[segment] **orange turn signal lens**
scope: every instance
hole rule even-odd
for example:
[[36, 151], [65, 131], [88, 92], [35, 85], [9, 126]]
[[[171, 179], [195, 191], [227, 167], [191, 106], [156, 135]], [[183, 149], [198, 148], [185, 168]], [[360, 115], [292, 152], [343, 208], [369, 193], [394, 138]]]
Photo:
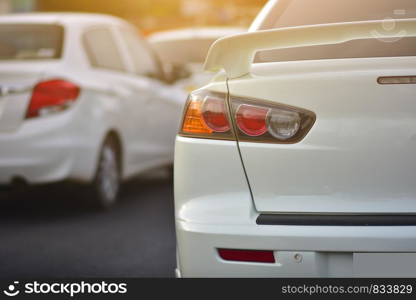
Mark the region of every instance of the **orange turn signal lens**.
[[194, 101], [190, 100], [187, 107], [185, 114], [182, 128], [182, 132], [192, 134], [210, 134], [213, 132], [205, 123], [203, 119], [202, 112], [202, 102], [198, 101]]

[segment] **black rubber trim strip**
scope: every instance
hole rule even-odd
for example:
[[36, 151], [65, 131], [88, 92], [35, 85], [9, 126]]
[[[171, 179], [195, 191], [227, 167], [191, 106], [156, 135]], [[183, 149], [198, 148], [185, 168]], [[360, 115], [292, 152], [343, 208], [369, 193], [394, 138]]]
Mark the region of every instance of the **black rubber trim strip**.
[[284, 225], [307, 226], [416, 226], [416, 215], [312, 215], [290, 214], [260, 214], [256, 221], [257, 225]]

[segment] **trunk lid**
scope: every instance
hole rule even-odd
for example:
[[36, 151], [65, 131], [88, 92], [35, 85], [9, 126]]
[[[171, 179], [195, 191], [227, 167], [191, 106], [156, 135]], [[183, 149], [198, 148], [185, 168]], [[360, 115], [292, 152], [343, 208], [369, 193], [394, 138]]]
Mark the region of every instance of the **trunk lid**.
[[310, 132], [299, 144], [273, 144], [238, 142], [257, 210], [261, 212], [286, 213], [416, 213], [416, 186], [415, 182], [416, 168], [416, 84], [378, 84], [379, 76], [403, 76], [416, 75], [416, 57], [411, 57], [329, 60], [260, 64], [253, 69], [255, 75], [229, 81], [229, 91], [231, 96], [266, 100], [294, 106], [315, 112], [317, 119]]

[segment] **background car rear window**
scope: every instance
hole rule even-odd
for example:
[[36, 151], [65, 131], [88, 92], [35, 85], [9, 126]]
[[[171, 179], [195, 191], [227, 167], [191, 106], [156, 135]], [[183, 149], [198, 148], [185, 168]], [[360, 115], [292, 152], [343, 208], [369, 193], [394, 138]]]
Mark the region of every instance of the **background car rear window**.
[[139, 75], [156, 78], [160, 76], [158, 67], [154, 57], [146, 45], [140, 39], [137, 33], [132, 30], [128, 29], [121, 29], [121, 32], [126, 45], [133, 63], [135, 73]]
[[125, 71], [124, 65], [115, 41], [113, 37], [112, 33], [109, 28], [95, 28], [91, 29], [84, 34], [84, 42], [86, 50], [91, 66], [98, 68], [120, 71]]
[[162, 61], [168, 63], [176, 65], [180, 65], [194, 63], [204, 64], [209, 48], [219, 37], [212, 38], [200, 38], [200, 37], [180, 39], [181, 38], [171, 40], [167, 39], [167, 40], [155, 42], [152, 44], [154, 48], [160, 57]]
[[58, 59], [61, 57], [62, 53], [64, 30], [62, 26], [44, 24], [0, 24], [0, 60], [35, 60]]
[[[416, 56], [416, 38], [401, 38], [402, 33], [397, 32], [398, 38], [388, 40], [380, 38], [385, 30], [394, 30], [394, 18], [395, 19], [416, 18], [416, 0], [410, 0], [341, 0], [281, 0], [270, 14], [261, 29], [283, 28], [288, 27], [332, 23], [375, 20], [388, 20], [389, 28], [380, 27], [380, 31], [374, 34], [374, 39], [365, 39], [352, 41], [335, 45], [313, 46], [259, 52], [256, 57], [256, 62], [294, 61], [301, 60], [328, 59], [353, 58], [412, 56]], [[393, 23], [393, 28], [390, 27]]]

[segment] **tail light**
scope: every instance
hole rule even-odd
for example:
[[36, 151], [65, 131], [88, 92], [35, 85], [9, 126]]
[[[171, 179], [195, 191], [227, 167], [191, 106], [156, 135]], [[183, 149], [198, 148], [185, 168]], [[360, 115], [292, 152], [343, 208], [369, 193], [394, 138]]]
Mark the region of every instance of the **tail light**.
[[267, 131], [267, 116], [270, 110], [265, 108], [249, 105], [243, 104], [238, 107], [236, 114], [236, 122], [238, 127], [242, 132], [248, 136], [254, 137], [264, 135]]
[[228, 117], [228, 111], [226, 105], [226, 95], [221, 93], [205, 92], [199, 93], [197, 92], [190, 95], [186, 105], [181, 131], [181, 135], [192, 137], [218, 139], [233, 140], [234, 138], [231, 127], [231, 123]]
[[[184, 117], [180, 134], [184, 136], [214, 139], [222, 139], [235, 140], [236, 135], [239, 141], [270, 143], [281, 143], [292, 144], [301, 141], [306, 135], [312, 127], [316, 119], [315, 113], [307, 110], [291, 106], [260, 100], [255, 100], [238, 97], [230, 96], [231, 110], [230, 114], [227, 108], [226, 94], [215, 93], [204, 91], [199, 91], [190, 95], [186, 107]], [[232, 115], [232, 121], [228, 116]]]
[[231, 102], [233, 113], [236, 120], [236, 129], [238, 140], [250, 142], [277, 143], [293, 144], [301, 141], [306, 135], [312, 127], [316, 119], [315, 114], [311, 111], [291, 106], [260, 100], [255, 100], [236, 97], [231, 97]]
[[32, 95], [26, 116], [26, 118], [31, 118], [36, 117], [47, 114], [64, 110], [68, 108], [78, 97], [80, 92], [80, 88], [76, 85], [68, 81], [56, 79], [55, 80], [51, 80], [40, 82], [34, 87]]

